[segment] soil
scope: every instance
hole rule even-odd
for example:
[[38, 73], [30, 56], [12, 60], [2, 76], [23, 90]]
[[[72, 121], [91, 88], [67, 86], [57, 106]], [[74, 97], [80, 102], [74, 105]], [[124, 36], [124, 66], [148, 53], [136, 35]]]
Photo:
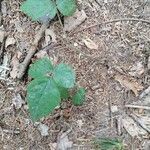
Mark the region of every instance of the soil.
[[[30, 80], [26, 73], [22, 80], [12, 79], [9, 73], [13, 66], [12, 59], [15, 54], [21, 53], [20, 62], [22, 62], [31, 47], [36, 34], [40, 28], [42, 24], [33, 21], [21, 12], [19, 8], [22, 0], [2, 0], [2, 10], [0, 26], [3, 25], [6, 32], [6, 37], [13, 37], [16, 41], [16, 43], [5, 48], [0, 45], [2, 52], [0, 58], [1, 65], [6, 55], [8, 58], [8, 66], [10, 69], [3, 80], [0, 80], [0, 150], [50, 150], [53, 143], [57, 143], [57, 139], [60, 133], [70, 130], [69, 136], [69, 140], [73, 142], [72, 150], [89, 150], [94, 149], [94, 139], [99, 138], [117, 138], [122, 139], [126, 150], [142, 150], [145, 139], [132, 138], [125, 129], [122, 129], [120, 134], [118, 131], [118, 120], [131, 111], [124, 107], [128, 104], [139, 101], [139, 95], [142, 91], [136, 96], [132, 90], [121, 85], [114, 77], [116, 73], [131, 77], [143, 86], [143, 90], [150, 86], [150, 76], [148, 68], [148, 62], [150, 51], [150, 24], [139, 20], [147, 20], [150, 22], [150, 0], [128, 0], [124, 1], [120, 0], [78, 0], [78, 9], [86, 11], [87, 19], [74, 30], [69, 33], [64, 33], [61, 25], [57, 18], [49, 23], [50, 28], [52, 28], [56, 35], [57, 45], [47, 51], [49, 58], [56, 64], [63, 62], [72, 65], [77, 75], [77, 81], [79, 85], [86, 88], [86, 99], [83, 106], [78, 107], [72, 106], [69, 101], [63, 103], [60, 109], [40, 121], [49, 127], [49, 135], [45, 137], [41, 136], [36, 124], [32, 123], [28, 111], [28, 107], [26, 101], [26, 89], [27, 85]], [[23, 106], [19, 110], [14, 107], [12, 100], [16, 94], [20, 94], [24, 102]], [[138, 72], [135, 76], [131, 76], [131, 70], [137, 63], [141, 63], [144, 69], [142, 73]], [[98, 49], [89, 49], [82, 41], [88, 38], [92, 40], [98, 45]], [[111, 23], [101, 24], [94, 27], [88, 28], [89, 26], [121, 18], [135, 18], [138, 20], [112, 21]], [[118, 108], [114, 113], [111, 108], [114, 106]], [[43, 37], [38, 49], [42, 49]], [[31, 64], [38, 58], [33, 57]]]

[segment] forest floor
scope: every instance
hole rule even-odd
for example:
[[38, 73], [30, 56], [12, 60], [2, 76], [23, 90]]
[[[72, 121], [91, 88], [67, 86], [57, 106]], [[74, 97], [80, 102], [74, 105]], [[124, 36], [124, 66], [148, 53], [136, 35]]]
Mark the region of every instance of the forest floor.
[[[30, 80], [26, 73], [22, 80], [15, 79], [17, 65], [23, 61], [31, 47], [34, 39], [41, 26], [40, 23], [34, 22], [20, 11], [21, 0], [1, 0], [0, 25], [0, 150], [52, 150], [56, 149], [57, 145], [63, 142], [71, 145], [71, 150], [90, 150], [95, 149], [94, 140], [101, 138], [117, 138], [123, 141], [124, 149], [131, 150], [149, 150], [150, 148], [150, 90], [150, 0], [78, 0], [78, 9], [84, 14], [83, 21], [74, 29], [68, 32], [64, 31], [63, 27], [57, 19], [50, 22], [48, 29], [49, 33], [44, 35], [38, 47], [38, 51], [32, 59], [31, 63], [40, 58], [47, 56], [56, 64], [63, 62], [72, 65], [77, 75], [77, 81], [79, 85], [86, 88], [86, 99], [83, 105], [79, 107], [73, 106], [67, 101], [62, 104], [61, 108], [41, 121], [33, 124], [29, 116], [26, 100], [26, 90], [27, 84]], [[44, 129], [48, 129], [47, 137], [42, 135]], [[66, 137], [64, 141], [60, 141], [63, 133]], [[81, 19], [79, 15], [76, 19]]]

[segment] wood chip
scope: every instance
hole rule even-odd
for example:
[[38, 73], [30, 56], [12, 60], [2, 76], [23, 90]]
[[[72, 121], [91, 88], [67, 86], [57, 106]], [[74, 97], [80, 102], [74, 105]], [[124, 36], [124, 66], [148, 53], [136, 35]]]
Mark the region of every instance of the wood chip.
[[127, 88], [128, 89], [132, 90], [134, 92], [135, 96], [138, 96], [138, 92], [142, 90], [144, 87], [133, 78], [123, 75], [119, 74], [116, 74], [115, 76], [115, 80], [119, 82], [122, 86]]

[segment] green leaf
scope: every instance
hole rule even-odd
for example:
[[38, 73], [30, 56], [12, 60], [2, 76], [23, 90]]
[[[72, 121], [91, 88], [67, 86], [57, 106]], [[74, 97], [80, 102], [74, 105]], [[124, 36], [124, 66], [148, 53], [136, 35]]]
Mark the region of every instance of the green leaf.
[[75, 82], [75, 73], [73, 69], [69, 66], [65, 64], [61, 63], [63, 64], [60, 64], [54, 68], [53, 75], [53, 77], [56, 83], [60, 86], [66, 88], [72, 88], [74, 86]]
[[40, 79], [36, 79], [32, 81], [29, 85], [27, 89], [27, 100], [29, 108], [29, 110], [32, 120], [35, 121], [45, 116], [54, 111], [55, 108], [60, 105], [61, 100], [59, 91], [53, 79], [49, 78], [44, 78]]
[[69, 98], [70, 94], [69, 96], [69, 90], [67, 88], [59, 87], [61, 86], [58, 87], [61, 97], [61, 99], [65, 99]]
[[33, 78], [38, 78], [46, 76], [47, 74], [52, 72], [53, 68], [53, 67], [49, 59], [47, 58], [43, 58], [37, 61], [33, 64], [31, 66], [29, 70], [29, 76]]
[[22, 3], [21, 8], [22, 11], [30, 17], [31, 17], [33, 21], [37, 21], [46, 22], [49, 20], [54, 18], [57, 12], [56, 6], [54, 2], [51, 0], [26, 0], [26, 1]]
[[111, 139], [99, 138], [101, 139], [96, 139], [95, 143], [94, 141], [96, 147], [100, 149], [101, 150], [123, 150], [123, 144], [120, 140], [116, 139]]
[[85, 94], [86, 92], [84, 88], [79, 88], [79, 89], [76, 94], [72, 97], [72, 101], [74, 105], [82, 105], [85, 99]]
[[77, 5], [76, 4], [76, 0], [56, 0], [56, 4], [58, 9], [61, 13], [62, 14], [65, 16], [69, 16], [74, 15], [72, 14], [76, 11]]

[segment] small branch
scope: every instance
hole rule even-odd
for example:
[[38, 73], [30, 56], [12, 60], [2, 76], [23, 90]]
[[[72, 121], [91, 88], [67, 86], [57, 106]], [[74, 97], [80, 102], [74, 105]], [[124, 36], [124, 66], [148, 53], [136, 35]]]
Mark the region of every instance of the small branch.
[[18, 79], [21, 79], [23, 76], [30, 62], [32, 57], [33, 57], [37, 50], [38, 44], [43, 34], [47, 28], [48, 27], [48, 23], [46, 23], [42, 25], [41, 28], [35, 37], [35, 39], [32, 45], [32, 46], [23, 62], [20, 64], [19, 68], [18, 77], [17, 75]]
[[146, 106], [133, 105], [126, 105], [124, 106], [128, 108], [132, 108], [143, 109], [150, 110], [150, 107]]
[[123, 21], [134, 21], [141, 22], [145, 23], [150, 24], [150, 21], [141, 19], [131, 18], [125, 18], [121, 19], [117, 19], [108, 21], [102, 23], [98, 23], [87, 27], [81, 29], [77, 31], [73, 32], [73, 34], [76, 33], [81, 32], [81, 31], [89, 29], [97, 26], [111, 23]]

